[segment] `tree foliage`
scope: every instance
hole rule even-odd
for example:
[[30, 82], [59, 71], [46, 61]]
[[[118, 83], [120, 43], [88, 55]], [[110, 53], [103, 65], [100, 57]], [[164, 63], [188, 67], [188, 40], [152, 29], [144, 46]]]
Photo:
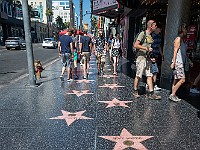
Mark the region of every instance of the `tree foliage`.
[[98, 26], [97, 27], [98, 22], [96, 16], [92, 16], [91, 23], [91, 29], [94, 33], [96, 35], [97, 34]]
[[59, 15], [56, 19], [56, 24], [58, 29], [61, 30], [65, 28], [64, 25], [63, 20]]

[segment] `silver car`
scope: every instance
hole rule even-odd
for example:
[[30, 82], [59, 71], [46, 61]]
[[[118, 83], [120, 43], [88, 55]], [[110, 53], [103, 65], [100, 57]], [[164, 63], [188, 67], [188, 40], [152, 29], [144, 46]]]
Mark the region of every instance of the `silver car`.
[[57, 43], [54, 38], [46, 38], [43, 40], [42, 47], [45, 48], [57, 48]]
[[5, 46], [7, 50], [10, 50], [12, 48], [19, 49], [19, 50], [26, 47], [26, 43], [24, 39], [21, 37], [8, 37], [6, 41], [5, 42]]

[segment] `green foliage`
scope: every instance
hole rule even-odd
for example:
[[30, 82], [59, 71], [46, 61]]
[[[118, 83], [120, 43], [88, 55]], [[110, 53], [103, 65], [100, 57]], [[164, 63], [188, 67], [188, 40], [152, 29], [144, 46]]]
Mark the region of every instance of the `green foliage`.
[[56, 23], [58, 30], [61, 30], [65, 28], [63, 21], [63, 20], [59, 15], [56, 19]]
[[91, 23], [91, 30], [94, 31], [94, 34], [96, 37], [98, 28], [97, 23], [98, 25], [97, 17], [96, 16], [92, 16]]
[[70, 22], [65, 22], [64, 24], [64, 28], [69, 28], [70, 26]]

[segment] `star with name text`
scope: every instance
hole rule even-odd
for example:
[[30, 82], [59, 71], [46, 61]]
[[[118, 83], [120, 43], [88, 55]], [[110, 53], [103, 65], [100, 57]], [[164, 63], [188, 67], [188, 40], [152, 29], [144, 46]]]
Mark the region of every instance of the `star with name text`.
[[115, 98], [111, 101], [97, 101], [99, 102], [108, 104], [106, 108], [118, 106], [125, 107], [129, 107], [129, 106], [125, 104], [128, 103], [133, 102], [131, 101], [121, 101]]
[[102, 86], [98, 86], [101, 87], [107, 87], [112, 89], [120, 87], [124, 87], [126, 86], [121, 86], [117, 84], [105, 84]]
[[81, 90], [83, 91], [72, 90], [73, 93], [65, 93], [68, 94], [74, 94], [78, 96], [79, 97], [86, 94], [92, 94], [94, 93], [89, 93], [89, 90]]
[[81, 115], [86, 112], [86, 110], [73, 113], [67, 111], [61, 110], [61, 111], [63, 115], [61, 116], [53, 117], [49, 119], [64, 119], [69, 127], [74, 121], [81, 119], [94, 119], [92, 118], [87, 117]]
[[147, 150], [147, 149], [141, 142], [151, 138], [154, 136], [134, 136], [130, 133], [124, 128], [121, 133], [120, 136], [98, 136], [100, 137], [111, 141], [116, 142], [116, 145], [115, 145], [113, 150], [124, 150], [126, 148], [133, 148], [139, 150]]
[[86, 83], [89, 83], [93, 81], [96, 81], [94, 80], [89, 80], [83, 79], [81, 80], [76, 80], [77, 83], [84, 83], [82, 82]]

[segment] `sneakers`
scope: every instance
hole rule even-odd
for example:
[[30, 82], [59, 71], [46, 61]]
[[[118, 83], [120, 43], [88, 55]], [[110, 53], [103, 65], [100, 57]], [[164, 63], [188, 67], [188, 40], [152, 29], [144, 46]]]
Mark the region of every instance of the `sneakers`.
[[178, 102], [182, 100], [177, 97], [177, 96], [170, 94], [169, 99], [175, 102]]
[[155, 93], [153, 94], [149, 94], [148, 98], [152, 100], [161, 100], [161, 96], [160, 96]]
[[197, 88], [190, 88], [190, 93], [195, 94], [200, 94], [200, 91], [197, 90]]
[[62, 74], [60, 77], [61, 81], [64, 81], [64, 76]]
[[85, 75], [84, 74], [83, 79], [87, 79], [87, 76]]
[[78, 75], [74, 75], [74, 78], [75, 80], [79, 78]]
[[133, 94], [135, 98], [139, 98], [141, 96], [139, 95], [137, 89], [136, 91], [135, 89]]
[[69, 82], [73, 81], [73, 79], [67, 79], [67, 82]]
[[[154, 91], [158, 91], [162, 89], [156, 85], [154, 87]], [[146, 85], [146, 91], [149, 91], [149, 88], [147, 84]]]
[[162, 89], [156, 85], [154, 87], [154, 91], [158, 91]]

